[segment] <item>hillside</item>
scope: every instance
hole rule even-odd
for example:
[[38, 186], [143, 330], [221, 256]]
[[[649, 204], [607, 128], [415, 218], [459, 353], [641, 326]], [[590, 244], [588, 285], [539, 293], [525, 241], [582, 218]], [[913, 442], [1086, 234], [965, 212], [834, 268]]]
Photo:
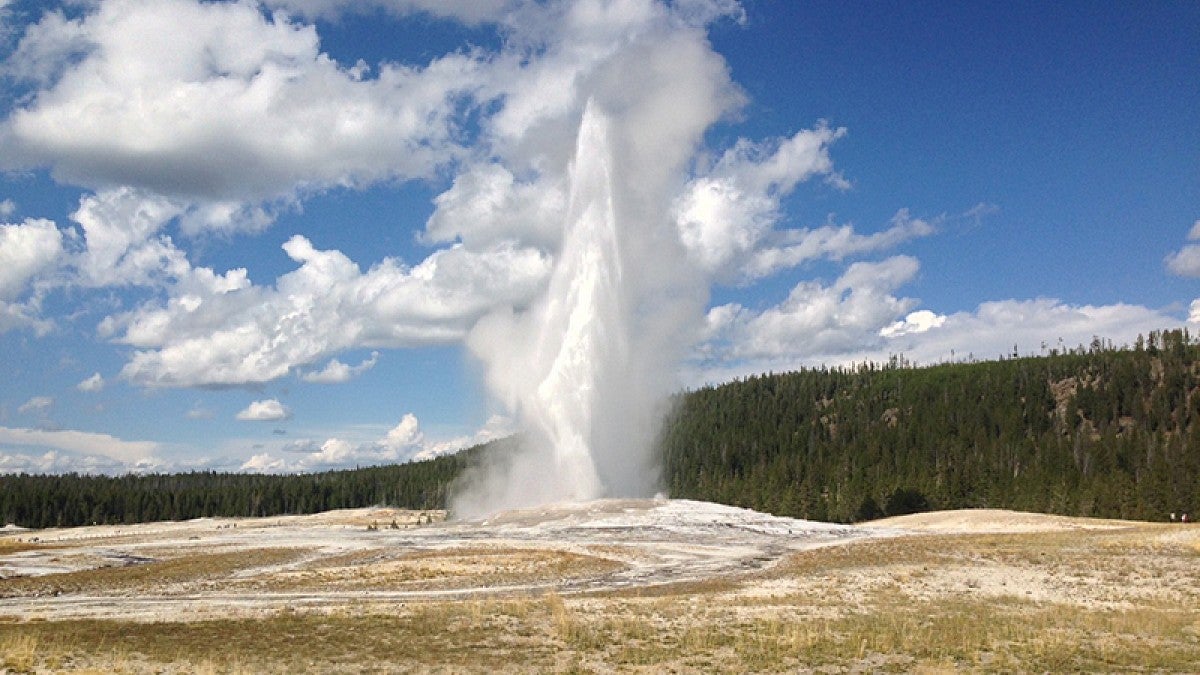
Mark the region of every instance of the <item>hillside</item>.
[[1158, 520], [1200, 507], [1199, 348], [1184, 331], [1154, 333], [1129, 349], [1112, 349], [1096, 339], [1090, 349], [1033, 357], [909, 368], [898, 358], [888, 365], [767, 375], [693, 392], [681, 398], [663, 441], [667, 480], [671, 496], [714, 500], [778, 514], [821, 520], [848, 521], [929, 509], [1005, 508], [1067, 515]]
[[[791, 517], [846, 522], [932, 509], [1001, 508], [1076, 516], [1155, 520], [1200, 508], [1200, 347], [1184, 330], [1152, 334], [1129, 349], [1115, 349], [1096, 339], [1090, 347], [1029, 357], [913, 368], [900, 357], [887, 364], [765, 375], [682, 394], [663, 433], [664, 485], [672, 497], [713, 501]], [[442, 508], [452, 480], [480, 453], [503, 452], [510, 439], [425, 462], [305, 475], [275, 476], [198, 473], [164, 476], [0, 476], [0, 522], [36, 527], [224, 516], [259, 516], [384, 505], [416, 509]]]

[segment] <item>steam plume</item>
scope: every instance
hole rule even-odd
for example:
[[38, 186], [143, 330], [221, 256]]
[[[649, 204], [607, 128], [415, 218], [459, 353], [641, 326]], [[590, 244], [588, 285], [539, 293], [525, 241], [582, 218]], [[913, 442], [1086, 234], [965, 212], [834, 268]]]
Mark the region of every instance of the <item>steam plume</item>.
[[452, 498], [451, 508], [458, 517], [477, 517], [505, 509], [555, 501], [584, 500], [607, 496], [650, 496], [658, 490], [659, 473], [652, 451], [670, 393], [677, 388], [676, 371], [681, 354], [696, 338], [707, 299], [707, 282], [685, 252], [672, 210], [705, 129], [740, 100], [721, 58], [710, 49], [702, 31], [667, 18], [602, 60], [580, 80], [580, 104], [574, 108], [574, 145], [566, 157], [567, 200], [561, 219], [562, 241], [545, 294], [526, 309], [505, 309], [487, 316], [474, 327], [467, 344], [484, 365], [488, 389], [519, 418], [523, 431], [520, 449], [468, 474]]

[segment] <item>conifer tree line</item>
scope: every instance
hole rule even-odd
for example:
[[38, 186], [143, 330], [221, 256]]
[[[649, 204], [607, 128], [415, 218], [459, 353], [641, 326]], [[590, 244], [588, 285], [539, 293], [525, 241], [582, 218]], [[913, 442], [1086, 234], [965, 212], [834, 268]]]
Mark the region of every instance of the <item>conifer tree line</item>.
[[[672, 497], [708, 500], [801, 518], [846, 522], [920, 510], [986, 507], [1086, 516], [1165, 520], [1169, 514], [1200, 511], [1200, 347], [1185, 330], [1155, 332], [1120, 350], [1096, 338], [1090, 346], [1038, 356], [914, 367], [899, 356], [887, 363], [757, 376], [680, 395], [661, 437], [664, 486]], [[256, 475], [203, 472], [147, 476], [0, 475], [0, 522], [32, 527], [175, 520], [212, 516], [262, 516], [381, 505], [418, 509], [444, 508], [455, 477], [486, 454], [507, 452], [518, 441], [508, 438], [449, 456], [407, 464], [298, 475]]]
[[1200, 508], [1200, 348], [1184, 330], [1151, 333], [1130, 348], [1116, 349], [1096, 338], [1089, 347], [1039, 356], [911, 368], [900, 358], [885, 364], [760, 376], [684, 395], [662, 441], [670, 495], [711, 500], [789, 516], [843, 522], [929, 509], [1002, 508], [1069, 515], [1158, 520]]
[[474, 449], [421, 462], [307, 474], [272, 475], [202, 472], [170, 474], [110, 476], [96, 475], [0, 475], [0, 522], [38, 528], [99, 524], [114, 524], [189, 519], [201, 517], [243, 517], [315, 513], [335, 509], [385, 505], [422, 510], [441, 509], [445, 504], [450, 484], [483, 448]]

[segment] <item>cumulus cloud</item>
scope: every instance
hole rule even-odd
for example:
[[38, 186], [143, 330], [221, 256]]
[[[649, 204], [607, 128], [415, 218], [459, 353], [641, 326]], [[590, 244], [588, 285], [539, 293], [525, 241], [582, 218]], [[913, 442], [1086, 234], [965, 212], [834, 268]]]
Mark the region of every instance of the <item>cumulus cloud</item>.
[[758, 312], [735, 304], [714, 307], [708, 314], [709, 350], [720, 358], [769, 362], [787, 358], [791, 355], [824, 356], [852, 353], [882, 343], [880, 332], [915, 307], [916, 300], [896, 297], [892, 293], [917, 275], [919, 265], [915, 258], [905, 256], [896, 256], [877, 263], [855, 262], [833, 283], [827, 286], [817, 281], [808, 281], [797, 284], [782, 303]]
[[359, 457], [377, 453], [373, 453], [368, 450], [359, 451], [349, 442], [335, 438], [331, 438], [324, 441], [312, 451], [305, 454], [297, 464], [295, 468], [300, 470], [329, 469], [336, 467], [343, 467], [353, 462]]
[[773, 229], [780, 217], [780, 200], [794, 189], [797, 184], [820, 174], [839, 187], [849, 186], [834, 170], [828, 147], [847, 132], [844, 128], [834, 129], [824, 125], [814, 129], [801, 131], [790, 138], [758, 143], [741, 139], [708, 170], [691, 181], [675, 205], [680, 236], [694, 260], [711, 273], [727, 275], [743, 263], [743, 257], [754, 252]]
[[36, 294], [21, 301], [37, 277], [54, 269], [63, 250], [63, 236], [52, 221], [41, 219], [28, 219], [19, 224], [0, 224], [0, 333], [19, 327], [32, 327], [40, 333], [48, 330], [49, 325], [39, 317], [40, 298]]
[[475, 85], [478, 58], [469, 53], [453, 53], [419, 67], [384, 63], [367, 78], [365, 66], [344, 66], [320, 52], [316, 28], [280, 13], [266, 14], [253, 2], [206, 3], [193, 0], [114, 0], [87, 6], [77, 19], [52, 11], [27, 29], [7, 63], [8, 74], [35, 83], [42, 91], [18, 106], [0, 126], [0, 156], [7, 168], [48, 166], [60, 181], [98, 189], [127, 185], [194, 202], [251, 202], [295, 195], [297, 190], [366, 185], [384, 179], [423, 177], [460, 154], [454, 142], [456, 105]]
[[566, 186], [562, 176], [546, 175], [520, 182], [510, 170], [497, 162], [472, 165], [459, 173], [450, 188], [434, 199], [436, 209], [427, 222], [424, 240], [434, 243], [461, 241], [471, 247], [486, 247], [500, 241], [515, 240], [553, 251], [561, 242], [562, 224], [566, 207]]
[[378, 361], [379, 352], [375, 351], [371, 353], [370, 357], [356, 366], [350, 366], [336, 359], [331, 359], [322, 370], [304, 373], [301, 377], [304, 381], [323, 384], [344, 383], [373, 368]]
[[157, 235], [167, 222], [181, 214], [183, 209], [168, 199], [143, 193], [130, 188], [118, 188], [82, 197], [78, 208], [70, 218], [82, 228], [84, 247], [74, 261], [80, 284], [96, 287], [161, 283], [184, 275], [191, 268], [184, 254], [176, 248], [167, 237]]
[[[1174, 252], [1166, 257], [1164, 261], [1168, 270], [1177, 275], [1188, 277], [1200, 277], [1200, 242], [1186, 245], [1178, 251]], [[1193, 242], [1200, 240], [1200, 220], [1196, 220], [1189, 232], [1187, 239]]]
[[924, 333], [944, 325], [947, 317], [935, 313], [929, 310], [919, 310], [910, 313], [903, 319], [883, 328], [879, 334], [885, 338], [898, 338], [903, 336]]
[[16, 204], [10, 199], [0, 200], [0, 218], [8, 218], [16, 212]]
[[[140, 287], [167, 290], [175, 301], [186, 307], [203, 296], [224, 294], [249, 287], [246, 268], [235, 268], [219, 274], [206, 267], [194, 267], [185, 254], [164, 231], [168, 224], [187, 215], [188, 209], [176, 201], [131, 188], [122, 187], [82, 196], [77, 210], [70, 217], [81, 229], [80, 244], [65, 259], [64, 266], [70, 270], [70, 283], [85, 288]], [[100, 332], [104, 337], [111, 333], [111, 318], [101, 323]]]
[[247, 408], [237, 413], [236, 419], [244, 421], [273, 421], [286, 420], [292, 417], [291, 411], [276, 399], [266, 399], [250, 403]]
[[266, 453], [260, 453], [253, 456], [245, 462], [239, 467], [239, 471], [250, 473], [279, 473], [284, 471], [285, 467], [285, 462], [281, 459], [275, 458]]
[[458, 341], [476, 318], [497, 303], [521, 304], [544, 282], [549, 262], [542, 252], [503, 244], [484, 253], [474, 253], [459, 245], [440, 250], [412, 269], [393, 259], [386, 259], [364, 273], [341, 252], [316, 250], [305, 237], [295, 236], [283, 245], [284, 250], [301, 267], [279, 278], [273, 288], [242, 285], [237, 288], [195, 288], [170, 298], [165, 305], [148, 304], [132, 312], [111, 317], [102, 324], [102, 334], [123, 333], [114, 339], [139, 348], [122, 370], [122, 377], [140, 384], [156, 386], [237, 385], [270, 381], [343, 349], [417, 346]]
[[404, 415], [401, 421], [389, 431], [387, 435], [380, 441], [380, 445], [388, 450], [398, 452], [420, 445], [424, 441], [424, 436], [420, 429], [418, 420], [415, 415], [409, 413]]
[[77, 384], [76, 387], [79, 391], [91, 393], [97, 392], [103, 389], [105, 382], [102, 376], [97, 372]]

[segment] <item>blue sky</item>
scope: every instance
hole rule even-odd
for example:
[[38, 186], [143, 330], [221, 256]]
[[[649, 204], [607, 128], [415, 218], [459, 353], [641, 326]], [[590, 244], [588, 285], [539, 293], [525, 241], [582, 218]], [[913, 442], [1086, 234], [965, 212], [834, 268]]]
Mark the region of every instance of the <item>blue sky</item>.
[[[521, 421], [484, 382], [485, 367], [467, 345], [482, 317], [528, 307], [543, 296], [561, 245], [575, 134], [587, 100], [607, 96], [632, 111], [614, 122], [686, 159], [658, 203], [678, 238], [679, 264], [708, 288], [707, 305], [677, 328], [690, 342], [673, 369], [678, 389], [762, 371], [905, 356], [922, 363], [1083, 344], [1098, 336], [1123, 344], [1148, 331], [1200, 322], [1200, 4], [1156, 3], [593, 1], [275, 0], [207, 4], [190, 0], [0, 1], [0, 471], [316, 470], [425, 457], [512, 432]], [[660, 139], [656, 115], [695, 121], [696, 137]]]

